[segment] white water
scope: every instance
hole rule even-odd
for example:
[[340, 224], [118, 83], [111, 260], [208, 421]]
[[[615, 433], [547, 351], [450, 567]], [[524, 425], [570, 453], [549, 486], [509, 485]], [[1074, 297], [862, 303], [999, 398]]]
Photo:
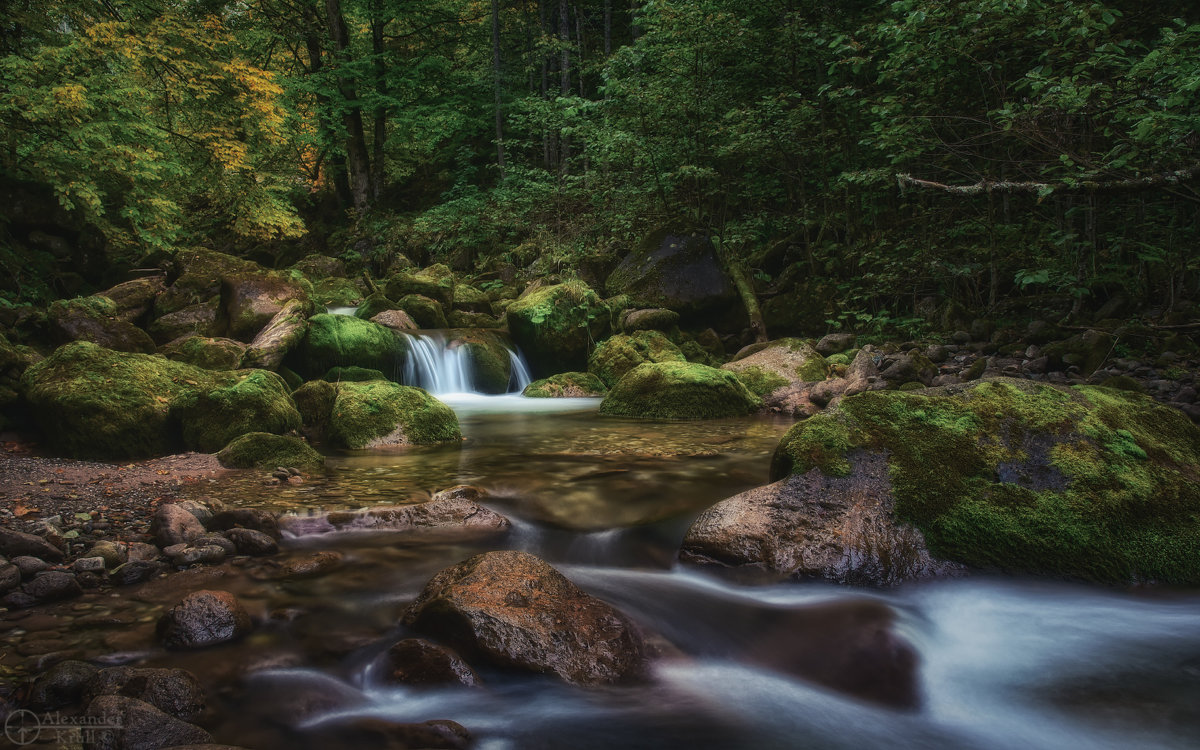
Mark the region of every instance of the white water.
[[[441, 332], [429, 332], [413, 334], [403, 334], [409, 345], [409, 353], [406, 359], [401, 376], [401, 382], [406, 385], [418, 386], [439, 397], [454, 394], [473, 394], [480, 395], [474, 386], [475, 376], [468, 347], [458, 346]], [[531, 381], [528, 369], [520, 355], [509, 347], [507, 351], [510, 362], [510, 377], [508, 385], [508, 393], [520, 394]]]

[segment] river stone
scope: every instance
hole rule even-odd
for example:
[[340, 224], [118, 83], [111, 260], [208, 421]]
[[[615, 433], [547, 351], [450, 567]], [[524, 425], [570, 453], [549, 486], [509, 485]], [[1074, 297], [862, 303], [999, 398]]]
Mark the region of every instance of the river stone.
[[0, 593], [6, 592], [14, 588], [20, 584], [22, 578], [20, 569], [15, 565], [8, 563], [0, 565]]
[[157, 668], [144, 668], [121, 666], [91, 672], [92, 676], [84, 690], [84, 702], [89, 703], [96, 698], [105, 695], [117, 695], [145, 701], [161, 711], [184, 721], [193, 721], [204, 711], [206, 704], [203, 688], [193, 674], [183, 669]]
[[480, 682], [478, 676], [460, 656], [452, 650], [423, 639], [405, 639], [392, 646], [385, 655], [384, 666], [384, 679], [391, 683], [424, 686], [451, 685], [478, 686]]
[[678, 324], [680, 317], [679, 313], [665, 308], [652, 308], [648, 309], [627, 310], [622, 312], [619, 318], [619, 327], [626, 333], [644, 330], [668, 331]]
[[499, 666], [555, 675], [574, 684], [609, 684], [637, 681], [645, 677], [647, 664], [646, 649], [641, 636], [631, 620], [608, 604], [585, 593], [546, 562], [525, 552], [498, 551], [478, 555], [436, 574], [403, 615], [403, 623], [419, 632], [432, 634], [469, 658], [479, 658]]
[[233, 594], [222, 591], [203, 590], [189, 594], [162, 616], [158, 622], [157, 631], [160, 639], [165, 647], [185, 649], [201, 648], [234, 640], [243, 636], [251, 630], [252, 624], [248, 613]]
[[424, 750], [464, 750], [472, 746], [472, 737], [466, 729], [456, 722], [448, 720], [435, 720], [418, 723], [393, 722], [386, 719], [349, 717], [321, 723], [305, 733], [323, 750], [356, 750], [360, 748], [420, 748]]
[[711, 506], [698, 517], [685, 536], [679, 557], [686, 562], [759, 567], [785, 577], [823, 579], [841, 583], [868, 585], [891, 585], [950, 573], [957, 567], [932, 560], [920, 530], [894, 520], [884, 457], [862, 458], [860, 470], [850, 477], [827, 477], [817, 471], [791, 476], [773, 484], [747, 491]]
[[206, 743], [212, 740], [211, 735], [201, 728], [180, 720], [141, 700], [118, 695], [105, 695], [95, 699], [89, 704], [86, 715], [96, 721], [115, 728], [92, 730], [90, 748], [94, 750], [156, 750], [187, 744]]
[[290, 304], [300, 302], [302, 309], [311, 309], [310, 293], [304, 287], [308, 283], [270, 272], [227, 274], [223, 279], [221, 294], [222, 304], [231, 337], [246, 342], [253, 340], [272, 320]]
[[79, 701], [87, 685], [99, 671], [96, 666], [81, 661], [67, 660], [55, 665], [35, 679], [31, 685], [27, 701], [29, 708], [39, 711], [48, 711], [75, 704]]
[[295, 535], [340, 531], [436, 532], [440, 538], [450, 534], [457, 538], [473, 537], [505, 532], [512, 526], [508, 519], [476, 503], [471, 499], [447, 494], [423, 503], [372, 508], [358, 511], [334, 511], [318, 517], [299, 516], [288, 519], [288, 530]]
[[127, 562], [129, 555], [126, 547], [115, 542], [107, 541], [99, 541], [91, 547], [88, 553], [89, 556], [100, 557], [104, 562], [105, 567], [109, 569], [113, 569]]
[[189, 542], [205, 533], [204, 526], [192, 513], [176, 504], [163, 504], [156, 510], [151, 522], [150, 532], [155, 538], [159, 545], [164, 548], [171, 546]]
[[340, 552], [333, 550], [324, 550], [299, 558], [288, 560], [280, 566], [276, 574], [276, 578], [287, 579], [303, 579], [320, 577], [340, 568], [344, 562], [344, 556]]
[[528, 360], [534, 377], [542, 378], [559, 372], [584, 370], [592, 343], [603, 338], [610, 325], [610, 315], [601, 298], [585, 283], [576, 280], [554, 285], [532, 288], [507, 307], [506, 318], [513, 341]]
[[30, 579], [38, 573], [49, 569], [50, 565], [44, 560], [38, 557], [26, 555], [23, 555], [12, 558], [11, 563], [17, 567], [21, 573], [22, 579], [26, 580]]
[[39, 575], [24, 585], [23, 589], [25, 593], [37, 600], [39, 603], [57, 601], [82, 595], [82, 589], [75, 576], [65, 572], [57, 571], [49, 571]]
[[725, 307], [736, 300], [736, 293], [726, 274], [711, 242], [707, 237], [693, 234], [673, 233], [667, 230], [659, 230], [648, 235], [638, 248], [629, 253], [606, 279], [605, 288], [609, 296], [628, 294], [634, 306], [653, 308], [667, 308], [681, 313], [684, 317]]
[[723, 365], [721, 369], [735, 373], [757, 396], [764, 397], [781, 387], [824, 381], [829, 373], [829, 366], [821, 355], [804, 341], [792, 337], [769, 342], [750, 354]]
[[130, 585], [144, 582], [158, 575], [164, 568], [163, 564], [157, 561], [141, 560], [132, 560], [115, 568], [110, 574], [110, 581], [116, 585]]
[[307, 319], [305, 306], [300, 300], [289, 300], [255, 336], [246, 348], [242, 366], [276, 371], [288, 353], [304, 339], [307, 328]]
[[370, 322], [378, 324], [397, 331], [414, 331], [418, 329], [418, 325], [409, 314], [402, 310], [397, 309], [382, 311], [370, 318]]
[[279, 551], [279, 546], [275, 539], [263, 532], [254, 529], [236, 528], [225, 531], [225, 536], [235, 545], [238, 553], [248, 555], [257, 556], [274, 554]]
[[85, 557], [76, 559], [73, 563], [72, 567], [75, 572], [80, 573], [103, 573], [105, 570], [105, 560], [101, 557]]
[[714, 419], [750, 415], [762, 406], [762, 401], [733, 373], [690, 362], [647, 362], [628, 371], [605, 397], [600, 406], [600, 414], [655, 419]]
[[60, 562], [63, 558], [63, 552], [41, 537], [32, 534], [0, 528], [0, 554], [11, 559], [24, 556], [29, 556], [52, 562]]
[[822, 337], [815, 346], [815, 350], [822, 355], [827, 356], [844, 352], [854, 347], [856, 340], [855, 334], [851, 333], [830, 333]]
[[220, 512], [214, 516], [211, 528], [222, 531], [237, 528], [246, 528], [262, 532], [277, 540], [281, 537], [278, 521], [275, 516], [269, 512], [261, 509], [238, 508]]

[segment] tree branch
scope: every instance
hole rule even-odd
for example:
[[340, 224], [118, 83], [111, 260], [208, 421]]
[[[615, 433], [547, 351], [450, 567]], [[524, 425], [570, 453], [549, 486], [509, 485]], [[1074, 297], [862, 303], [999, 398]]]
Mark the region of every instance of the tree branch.
[[902, 192], [908, 187], [935, 189], [959, 195], [971, 196], [994, 192], [1009, 193], [1034, 193], [1042, 195], [1059, 192], [1090, 192], [1135, 190], [1178, 185], [1200, 178], [1200, 164], [1189, 168], [1142, 177], [1117, 180], [1085, 180], [1074, 183], [1052, 183], [982, 180], [972, 185], [950, 185], [933, 181], [918, 179], [906, 173], [898, 173], [895, 177]]

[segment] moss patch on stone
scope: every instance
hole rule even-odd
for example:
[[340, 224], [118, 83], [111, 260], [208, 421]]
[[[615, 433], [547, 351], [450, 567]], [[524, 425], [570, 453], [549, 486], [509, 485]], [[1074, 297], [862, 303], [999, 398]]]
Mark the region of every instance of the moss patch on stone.
[[733, 373], [693, 363], [683, 362], [644, 363], [630, 371], [609, 391], [600, 408], [601, 414], [664, 419], [680, 419], [685, 420], [722, 418], [748, 415], [760, 408], [763, 403]]
[[382, 312], [399, 308], [394, 302], [381, 292], [377, 292], [364, 299], [355, 312], [355, 317], [365, 320], [369, 320]]
[[332, 368], [321, 376], [321, 380], [332, 382], [361, 382], [373, 380], [383, 380], [387, 379], [383, 373], [377, 370], [353, 366]]
[[216, 454], [222, 466], [230, 468], [255, 469], [272, 469], [278, 467], [284, 467], [310, 471], [321, 468], [324, 463], [324, 457], [301, 439], [262, 432], [253, 432], [237, 437]]
[[850, 471], [857, 450], [887, 453], [897, 516], [921, 529], [936, 556], [978, 567], [1120, 583], [1148, 580], [1179, 584], [1200, 584], [1200, 431], [1181, 413], [1134, 393], [1086, 386], [1065, 390], [1018, 380], [999, 379], [914, 393], [870, 392], [844, 399], [839, 408], [795, 425], [783, 438], [772, 463], [772, 479], [817, 468], [834, 475]]
[[363, 292], [354, 281], [346, 278], [324, 278], [313, 282], [313, 299], [316, 304], [327, 307], [355, 306], [363, 299]]
[[482, 393], [499, 394], [507, 393], [511, 375], [511, 360], [508, 347], [499, 334], [487, 331], [469, 330], [453, 331], [448, 347], [463, 350], [470, 364], [471, 378], [470, 388]]
[[453, 272], [444, 264], [437, 264], [416, 272], [402, 271], [390, 277], [385, 284], [384, 292], [390, 299], [399, 300], [408, 295], [418, 295], [431, 298], [447, 308], [451, 308], [454, 302], [454, 295], [456, 284]]
[[403, 362], [407, 347], [404, 338], [391, 329], [353, 316], [319, 314], [310, 318], [307, 333], [300, 347], [289, 356], [287, 361], [301, 375], [311, 378], [318, 377], [333, 367], [355, 366], [373, 369], [392, 374]]
[[681, 351], [662, 333], [652, 330], [644, 330], [629, 334], [619, 334], [611, 337], [598, 345], [589, 358], [589, 372], [593, 373], [608, 387], [615, 385], [625, 373], [637, 366], [646, 362], [683, 362], [687, 360]]
[[609, 311], [597, 294], [585, 283], [575, 280], [544, 287], [528, 293], [508, 306], [506, 313], [509, 329], [514, 341], [529, 360], [536, 374], [544, 375], [585, 368], [589, 351], [593, 344], [606, 333], [610, 326]]
[[758, 397], [763, 398], [782, 387], [788, 386], [790, 381], [774, 372], [766, 370], [760, 367], [750, 366], [735, 372], [736, 376], [745, 384], [748, 389]]
[[531, 382], [524, 390], [522, 395], [533, 398], [576, 398], [602, 396], [607, 390], [603, 382], [592, 373], [584, 372], [569, 372], [556, 374], [548, 378]]
[[458, 420], [453, 410], [422, 389], [383, 381], [358, 382], [335, 385], [336, 396], [329, 416], [326, 439], [333, 445], [354, 450], [382, 445], [433, 444], [461, 440]]
[[801, 383], [821, 382], [829, 376], [829, 366], [825, 359], [804, 340], [793, 338], [785, 338], [766, 343], [737, 360], [722, 365], [722, 369], [736, 374], [753, 387], [758, 395], [764, 396], [782, 385], [797, 385]]
[[235, 370], [239, 368], [247, 350], [246, 345], [232, 339], [197, 336], [189, 336], [172, 342], [162, 348], [161, 353], [167, 358], [209, 370]]
[[400, 298], [397, 303], [398, 308], [407, 313], [417, 324], [421, 329], [445, 329], [449, 325], [442, 305], [436, 299], [423, 295], [411, 294]]
[[216, 452], [240, 435], [255, 431], [283, 433], [301, 428], [301, 417], [282, 378], [274, 373], [262, 370], [252, 370], [233, 383], [206, 390], [183, 399], [177, 407], [182, 423], [184, 443], [189, 448], [204, 452]]

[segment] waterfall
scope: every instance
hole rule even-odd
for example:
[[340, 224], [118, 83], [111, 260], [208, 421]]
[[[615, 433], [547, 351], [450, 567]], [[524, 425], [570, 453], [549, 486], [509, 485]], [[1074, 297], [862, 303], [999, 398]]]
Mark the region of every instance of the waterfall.
[[[404, 384], [421, 387], [433, 394], [482, 393], [489, 391], [480, 388], [470, 348], [458, 340], [450, 340], [442, 332], [404, 333], [409, 349], [399, 380]], [[507, 393], [520, 393], [531, 380], [528, 368], [520, 354], [506, 345], [509, 374]]]

